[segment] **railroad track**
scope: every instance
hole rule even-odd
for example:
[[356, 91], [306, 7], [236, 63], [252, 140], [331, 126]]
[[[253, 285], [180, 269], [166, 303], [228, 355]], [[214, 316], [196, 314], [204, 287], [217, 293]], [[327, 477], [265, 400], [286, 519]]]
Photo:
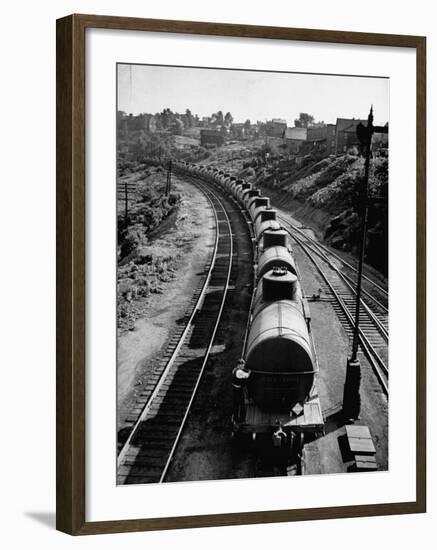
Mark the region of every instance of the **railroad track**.
[[180, 334], [176, 334], [173, 343], [175, 347], [168, 357], [163, 371], [150, 380], [150, 395], [144, 398], [145, 403], [118, 455], [117, 466], [117, 484], [159, 483], [164, 481], [186, 422], [204, 371], [211, 353], [223, 311], [229, 287], [233, 258], [233, 238], [231, 224], [225, 208], [219, 197], [208, 188], [203, 189], [213, 209], [217, 226], [216, 241], [207, 279], [199, 297], [195, 297], [196, 307], [185, 328]]
[[[323, 282], [322, 292], [332, 298], [334, 309], [348, 336], [352, 339], [355, 320], [356, 292], [350, 281], [332, 261], [323, 253], [308, 240], [302, 230], [281, 217], [280, 220], [291, 236], [315, 267]], [[378, 303], [371, 306], [362, 299], [360, 306], [360, 325], [359, 336], [360, 348], [372, 367], [384, 393], [388, 396], [388, 322], [387, 315], [381, 309], [382, 304]]]
[[200, 309], [203, 298], [207, 290], [217, 251], [219, 235], [217, 231], [213, 249], [206, 265], [204, 274], [200, 279], [186, 310], [184, 316], [180, 319], [180, 324], [173, 332], [170, 340], [163, 352], [160, 361], [154, 368], [146, 383], [140, 390], [133, 405], [124, 420], [123, 427], [119, 432], [118, 443], [118, 453], [121, 449], [138, 421], [138, 419], [144, 408], [145, 404], [149, 401], [156, 386], [166, 370], [176, 358], [183, 341], [186, 337], [189, 329], [192, 324], [197, 311]]
[[[308, 246], [318, 255], [328, 263], [335, 269], [340, 272], [343, 280], [354, 286], [356, 285], [357, 268], [352, 265], [339, 255], [329, 248], [307, 234], [304, 229], [280, 216], [279, 219], [295, 231], [308, 242]], [[366, 274], [364, 268], [363, 275], [363, 284], [362, 291], [363, 301], [371, 305], [373, 309], [382, 314], [388, 314], [388, 291], [377, 282]], [[345, 270], [349, 271], [352, 275], [345, 273]], [[338, 264], [342, 267], [341, 272], [338, 266]]]
[[[332, 284], [347, 306], [349, 310], [355, 313], [356, 301], [356, 281], [344, 273], [329, 256], [332, 253], [326, 247], [320, 248], [315, 240], [306, 235], [301, 229], [288, 222], [284, 218], [280, 218], [283, 224], [290, 227], [293, 232], [293, 239], [296, 232], [305, 239], [307, 248], [327, 264], [334, 275], [331, 278]], [[388, 343], [388, 308], [374, 296], [369, 293], [366, 289], [362, 289], [360, 305], [360, 319], [366, 324], [370, 326], [373, 324], [378, 330], [385, 342]], [[320, 250], [326, 249], [328, 253]]]

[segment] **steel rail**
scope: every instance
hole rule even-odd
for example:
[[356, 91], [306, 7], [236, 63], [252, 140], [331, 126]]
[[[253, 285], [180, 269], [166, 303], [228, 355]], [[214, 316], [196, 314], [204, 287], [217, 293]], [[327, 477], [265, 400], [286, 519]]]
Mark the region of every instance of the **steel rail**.
[[[218, 327], [221, 321], [222, 314], [227, 296], [233, 261], [233, 237], [231, 224], [226, 210], [221, 201], [214, 192], [207, 190], [217, 201], [220, 205], [226, 218], [230, 239], [228, 272], [227, 270], [226, 281], [222, 299], [212, 335], [209, 342], [203, 361], [195, 386], [177, 434], [163, 470], [160, 477], [159, 482], [160, 484], [164, 481], [178, 445], [190, 411], [193, 402], [195, 397], [207, 363], [209, 359], [212, 347], [214, 342]], [[205, 193], [205, 188], [202, 189]]]
[[[242, 207], [228, 189], [218, 186], [219, 190], [227, 196], [238, 207], [244, 218], [248, 227], [252, 243], [253, 267], [253, 279], [252, 281], [253, 287], [249, 309], [249, 313], [244, 334], [241, 356], [243, 358], [246, 350], [248, 337], [251, 323], [252, 312], [257, 284], [256, 283], [256, 274], [255, 247], [254, 242], [255, 236], [254, 229], [254, 225], [250, 217], [247, 209]], [[199, 179], [208, 184], [202, 176], [192, 176], [190, 178], [198, 181]]]
[[[330, 267], [333, 271], [334, 270], [347, 286], [354, 296], [356, 296], [356, 291], [354, 285], [354, 281], [349, 277], [342, 273], [340, 269], [332, 263], [330, 259], [322, 252], [318, 251], [316, 246], [308, 245], [308, 247], [321, 257]], [[387, 329], [376, 315], [361, 298], [360, 303], [373, 322], [377, 327], [386, 341], [387, 343], [389, 334]], [[382, 308], [388, 313], [388, 309], [372, 296], [363, 288], [362, 292], [367, 295], [375, 302], [378, 307]]]
[[162, 372], [156, 384], [136, 422], [134, 424], [128, 437], [121, 448], [117, 458], [117, 467], [120, 467], [121, 463], [124, 459], [132, 439], [141, 422], [145, 419], [152, 405], [154, 400], [159, 392], [174, 362], [178, 355], [180, 350], [191, 327], [195, 316], [202, 302], [209, 284], [212, 272], [214, 268], [219, 242], [219, 230], [217, 213], [210, 199], [208, 199], [211, 205], [215, 220], [216, 232], [216, 237], [213, 251], [210, 260], [208, 272], [197, 300], [189, 319], [170, 358]]
[[[311, 245], [306, 245], [311, 249], [328, 264], [333, 271], [335, 271], [349, 289], [354, 296], [356, 296], [356, 291], [353, 285], [353, 280], [343, 274], [339, 268], [337, 268], [325, 254], [319, 251]], [[386, 341], [388, 343], [388, 331], [387, 329], [365, 302], [361, 298], [360, 303], [361, 305], [373, 322], [377, 327]], [[385, 307], [378, 301], [369, 295], [370, 298], [380, 307]], [[363, 293], [368, 294], [363, 288], [362, 290]]]
[[[372, 367], [378, 379], [385, 394], [388, 395], [388, 379], [389, 376], [387, 367], [367, 338], [361, 329], [359, 329], [360, 344]], [[349, 310], [319, 265], [308, 251], [308, 245], [303, 240], [289, 232], [292, 237], [297, 243], [308, 257], [324, 280], [332, 292], [352, 327], [354, 326], [354, 321]], [[387, 378], [387, 382], [385, 381], [384, 376]]]
[[[338, 267], [334, 265], [328, 257], [323, 253], [319, 251], [315, 247], [310, 244], [305, 245], [312, 250], [328, 264], [333, 271], [335, 271], [349, 289], [354, 296], [356, 296], [356, 291], [352, 284], [349, 281], [352, 279], [347, 278], [341, 271]], [[387, 329], [378, 318], [365, 302], [361, 299], [360, 301], [361, 305], [364, 309], [374, 324], [375, 324], [387, 343], [389, 335]], [[282, 217], [278, 217], [281, 221], [290, 227], [294, 229], [294, 226]], [[373, 301], [376, 301], [379, 307], [385, 307], [376, 300]], [[293, 234], [289, 232], [290, 235], [294, 238]], [[363, 292], [367, 293], [363, 288]], [[306, 235], [303, 236], [307, 237]]]
[[[315, 341], [314, 336], [312, 329], [309, 329], [308, 332], [311, 343], [311, 347], [315, 364], [315, 372], [320, 372], [318, 354]], [[302, 298], [306, 300], [305, 295], [303, 284], [302, 282], [303, 280], [298, 263], [295, 261], [295, 265], [299, 282], [301, 286]], [[292, 249], [290, 243], [290, 252], [295, 260], [295, 257]], [[284, 227], [285, 231], [292, 237], [292, 234]], [[279, 219], [283, 219], [279, 216], [278, 217]]]
[[[330, 259], [327, 254], [332, 254], [336, 259], [338, 256], [331, 252], [325, 247], [307, 235], [301, 230], [299, 230], [300, 234], [305, 238], [311, 243], [309, 246], [314, 248], [314, 252], [320, 256], [336, 271], [337, 271], [344, 281], [348, 281], [352, 285], [356, 284], [355, 283], [351, 276], [341, 272], [341, 271]], [[365, 295], [382, 310], [386, 313], [388, 313], [388, 308], [383, 304], [374, 296], [368, 292], [365, 288], [362, 288], [362, 293]], [[286, 222], [294, 229], [296, 228], [289, 222]], [[346, 265], [350, 265], [346, 263]]]
[[[324, 245], [320, 243], [315, 239], [307, 235], [300, 227], [296, 225], [291, 222], [287, 221], [288, 224], [300, 233], [307, 239], [311, 241], [316, 246], [322, 249], [326, 253], [330, 254], [343, 264], [353, 271], [358, 272], [356, 268], [337, 254]], [[363, 273], [363, 278], [380, 292], [388, 299], [388, 291], [371, 278], [364, 274]]]

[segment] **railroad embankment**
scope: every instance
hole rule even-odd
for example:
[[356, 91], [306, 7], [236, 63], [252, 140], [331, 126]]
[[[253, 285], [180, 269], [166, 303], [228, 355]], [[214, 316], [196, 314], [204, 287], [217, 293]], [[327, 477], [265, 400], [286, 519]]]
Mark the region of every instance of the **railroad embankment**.
[[117, 281], [117, 327], [121, 331], [134, 329], [136, 319], [144, 315], [150, 295], [163, 293], [164, 285], [175, 277], [176, 263], [178, 254], [176, 250], [163, 245], [161, 237], [178, 223], [182, 196], [178, 191], [165, 195], [165, 176], [160, 170], [139, 166], [136, 170], [130, 171], [122, 176], [118, 181], [136, 184], [135, 200], [129, 200], [126, 218], [124, 199], [118, 200], [118, 241], [117, 252], [118, 258]]
[[[271, 189], [282, 195], [282, 206], [292, 206], [295, 214], [306, 223], [314, 227], [325, 241], [335, 248], [357, 254], [360, 240], [360, 219], [357, 213], [358, 193], [359, 185], [364, 175], [364, 158], [351, 155], [341, 155], [318, 159], [318, 156], [310, 154], [303, 158], [301, 166], [292, 163], [289, 167], [284, 164], [256, 171], [254, 177], [258, 184]], [[386, 275], [388, 271], [388, 158], [374, 158], [369, 180], [369, 209], [366, 254], [366, 262]]]
[[[360, 221], [356, 211], [359, 184], [364, 174], [364, 160], [362, 156], [348, 154], [325, 156], [320, 152], [309, 150], [307, 154], [298, 158], [287, 158], [272, 154], [267, 146], [258, 140], [257, 142], [242, 142], [225, 146], [212, 152], [205, 162], [231, 171], [265, 189], [268, 195], [274, 194], [276, 203], [289, 210], [302, 221], [314, 229], [319, 237], [336, 249], [357, 255], [360, 237]], [[388, 273], [388, 158], [379, 157], [372, 160], [369, 182], [369, 210], [366, 255], [366, 261], [384, 275]]]

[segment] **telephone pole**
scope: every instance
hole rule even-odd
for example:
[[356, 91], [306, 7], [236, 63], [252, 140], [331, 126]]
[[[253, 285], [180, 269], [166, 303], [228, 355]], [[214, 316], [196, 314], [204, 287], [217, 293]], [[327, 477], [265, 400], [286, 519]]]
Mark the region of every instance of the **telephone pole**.
[[365, 254], [369, 199], [368, 196], [368, 188], [372, 137], [374, 132], [383, 133], [388, 133], [388, 127], [377, 127], [373, 126], [373, 105], [368, 116], [367, 127], [360, 123], [357, 125], [357, 136], [361, 144], [365, 150], [365, 170], [364, 177], [360, 185], [358, 196], [358, 211], [361, 219], [360, 240], [356, 296], [355, 322], [354, 327], [352, 349], [351, 356], [347, 359], [346, 376], [344, 387], [343, 406], [343, 412], [347, 419], [354, 421], [359, 418], [361, 402], [360, 393], [361, 371], [361, 366], [358, 357], [358, 353], [360, 338], [360, 330], [359, 326], [363, 268]]
[[169, 196], [171, 188], [171, 174], [172, 166], [172, 162], [171, 159], [168, 163], [167, 178], [165, 195]]
[[128, 190], [127, 181], [126, 179], [124, 187], [125, 197], [125, 217], [124, 215], [125, 221], [125, 225], [127, 228], [128, 220]]

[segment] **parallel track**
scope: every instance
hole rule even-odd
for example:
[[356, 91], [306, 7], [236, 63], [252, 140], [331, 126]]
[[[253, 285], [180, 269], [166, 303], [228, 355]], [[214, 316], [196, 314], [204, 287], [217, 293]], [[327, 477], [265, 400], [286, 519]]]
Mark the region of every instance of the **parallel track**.
[[175, 452], [199, 386], [200, 381], [211, 352], [226, 300], [231, 273], [233, 257], [233, 241], [232, 230], [229, 218], [220, 198], [210, 189], [203, 189], [214, 210], [218, 229], [215, 249], [206, 288], [201, 298], [202, 304], [188, 324], [180, 337], [167, 365], [157, 381], [152, 380], [153, 390], [118, 456], [118, 484], [163, 482]]
[[[315, 267], [324, 282], [324, 292], [333, 297], [335, 310], [349, 337], [351, 338], [355, 321], [355, 300], [356, 294], [354, 288], [327, 256], [322, 253], [305, 239], [306, 235], [302, 235], [302, 230], [298, 231], [295, 225], [290, 223], [285, 218], [279, 218], [293, 239], [299, 246]], [[360, 322], [359, 339], [361, 349], [372, 367], [384, 393], [388, 396], [388, 368], [387, 363], [388, 345], [388, 332], [386, 315], [379, 310], [378, 306], [374, 305], [373, 309], [362, 299], [360, 309]]]
[[[328, 247], [319, 242], [318, 240], [308, 235], [306, 231], [297, 225], [292, 223], [280, 216], [278, 218], [295, 231], [308, 242], [308, 244], [313, 250], [317, 254], [341, 274], [343, 280], [354, 286], [356, 283], [357, 268], [349, 263], [343, 258]], [[376, 281], [363, 272], [363, 300], [375, 307], [376, 305], [376, 310], [382, 313], [388, 313], [388, 291], [384, 288]], [[342, 266], [342, 271], [337, 266], [338, 262]], [[353, 276], [348, 275], [345, 270], [350, 271]]]
[[[292, 230], [291, 234], [293, 239], [297, 232], [300, 236], [304, 238], [307, 249], [320, 258], [335, 274], [332, 279], [334, 285], [336, 289], [337, 293], [341, 295], [349, 310], [355, 313], [356, 295], [356, 282], [350, 277], [345, 274], [332, 260], [329, 256], [330, 250], [327, 254], [320, 248], [315, 240], [310, 238], [299, 228], [294, 225], [289, 223], [285, 218], [279, 217], [282, 223], [287, 226]], [[373, 325], [377, 328], [385, 343], [388, 343], [388, 309], [378, 300], [363, 288], [360, 303], [360, 318], [364, 324]]]

